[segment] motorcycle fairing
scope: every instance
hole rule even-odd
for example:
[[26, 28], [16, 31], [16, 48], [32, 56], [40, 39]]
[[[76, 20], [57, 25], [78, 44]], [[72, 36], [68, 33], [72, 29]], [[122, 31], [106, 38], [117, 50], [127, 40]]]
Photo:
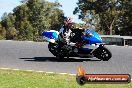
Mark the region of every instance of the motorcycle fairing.
[[94, 49], [82, 48], [80, 48], [79, 51], [79, 53], [88, 54]]
[[[93, 44], [102, 43], [102, 40], [99, 34], [92, 30], [86, 29], [85, 33], [87, 34], [83, 36], [82, 35], [82, 39], [85, 41], [88, 41], [89, 44]], [[85, 36], [88, 34], [90, 36]]]
[[98, 45], [92, 44], [87, 44], [85, 45], [80, 48], [81, 51], [87, 54], [93, 51], [99, 47]]
[[59, 32], [54, 30], [50, 30], [50, 31], [43, 32], [42, 34], [45, 39], [50, 42], [55, 43], [55, 42], [58, 38]]

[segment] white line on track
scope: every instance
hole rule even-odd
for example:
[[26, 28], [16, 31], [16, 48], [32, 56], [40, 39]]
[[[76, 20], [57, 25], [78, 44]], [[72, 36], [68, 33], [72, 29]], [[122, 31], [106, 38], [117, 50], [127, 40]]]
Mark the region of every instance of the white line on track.
[[[74, 76], [77, 74], [64, 73], [60, 73], [50, 72], [41, 71], [29, 70], [25, 70], [23, 71], [33, 72], [44, 73], [51, 74], [55, 74], [53, 73], [58, 74], [65, 75], [66, 74]], [[0, 68], [0, 69], [5, 70], [12, 70], [19, 71], [21, 69], [16, 69], [6, 68]], [[22, 71], [23, 70], [21, 70], [21, 71]]]
[[[50, 72], [40, 71], [28, 70], [24, 70], [25, 71], [32, 72], [45, 73], [49, 74], [53, 74], [56, 72]], [[0, 69], [5, 70], [12, 70], [19, 71], [21, 69], [16, 69], [6, 68], [0, 68]], [[73, 76], [77, 75], [76, 74], [64, 73], [56, 73], [57, 74], [66, 75], [67, 74]], [[132, 82], [132, 79], [131, 80]], [[21, 70], [21, 71], [22, 71], [22, 70]]]

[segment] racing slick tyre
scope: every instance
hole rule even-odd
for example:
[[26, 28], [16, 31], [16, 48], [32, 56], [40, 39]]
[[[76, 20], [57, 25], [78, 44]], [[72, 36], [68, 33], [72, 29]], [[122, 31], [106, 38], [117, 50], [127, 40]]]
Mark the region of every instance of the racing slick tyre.
[[53, 43], [49, 43], [48, 46], [49, 51], [55, 56], [57, 55], [57, 48], [58, 46], [57, 45]]
[[48, 46], [49, 51], [55, 56], [57, 57], [55, 58], [64, 58], [63, 54], [60, 52], [59, 53], [58, 46], [58, 45], [53, 43], [49, 43]]
[[108, 61], [112, 56], [112, 54], [106, 47], [102, 46], [98, 48], [93, 52], [94, 56], [98, 58], [99, 59], [103, 60], [104, 61]]

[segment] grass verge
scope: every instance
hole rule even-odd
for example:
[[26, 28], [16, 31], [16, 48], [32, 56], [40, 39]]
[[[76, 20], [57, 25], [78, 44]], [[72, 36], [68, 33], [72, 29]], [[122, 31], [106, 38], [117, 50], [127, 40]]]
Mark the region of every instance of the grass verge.
[[132, 88], [132, 83], [126, 84], [86, 84], [83, 86], [81, 86], [77, 84], [75, 79], [77, 78], [75, 76], [71, 76], [67, 74], [67, 75], [51, 74], [43, 73], [33, 72], [21, 71], [5, 70], [0, 69], [0, 88]]

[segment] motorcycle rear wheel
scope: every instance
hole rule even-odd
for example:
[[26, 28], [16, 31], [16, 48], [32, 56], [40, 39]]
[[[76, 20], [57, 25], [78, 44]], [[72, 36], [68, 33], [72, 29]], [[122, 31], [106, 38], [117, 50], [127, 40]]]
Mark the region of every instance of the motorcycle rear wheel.
[[56, 56], [57, 52], [56, 51], [57, 45], [53, 43], [49, 43], [48, 46], [49, 51], [55, 56]]
[[57, 57], [55, 58], [64, 58], [63, 54], [59, 53], [62, 51], [59, 52], [58, 47], [58, 45], [53, 43], [49, 43], [48, 46], [49, 51], [55, 56]]

